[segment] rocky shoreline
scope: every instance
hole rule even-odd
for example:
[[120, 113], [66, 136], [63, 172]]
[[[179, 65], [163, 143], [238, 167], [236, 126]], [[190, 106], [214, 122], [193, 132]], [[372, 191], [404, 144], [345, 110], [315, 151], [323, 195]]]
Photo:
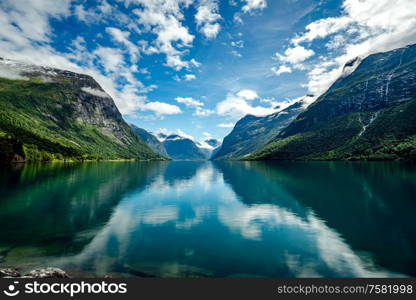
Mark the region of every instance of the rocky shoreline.
[[0, 278], [70, 278], [70, 276], [64, 271], [58, 268], [57, 268], [47, 267], [49, 268], [45, 268], [35, 269], [25, 274], [23, 274], [18, 270], [14, 268], [0, 268]]

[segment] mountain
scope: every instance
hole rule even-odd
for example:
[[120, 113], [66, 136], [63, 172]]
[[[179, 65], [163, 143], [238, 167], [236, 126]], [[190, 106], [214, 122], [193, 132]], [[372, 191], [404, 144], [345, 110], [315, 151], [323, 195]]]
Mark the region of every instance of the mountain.
[[215, 148], [219, 148], [217, 147], [221, 146], [221, 141], [217, 139], [211, 138], [212, 139], [207, 139], [203, 141], [206, 143], [215, 149]]
[[210, 159], [219, 149], [221, 145], [221, 141], [213, 138], [209, 138], [211, 139], [207, 139], [201, 142], [197, 142], [196, 144], [205, 155], [206, 159]]
[[273, 114], [262, 117], [258, 117], [251, 115], [247, 115], [238, 121], [229, 135], [225, 137], [221, 147], [212, 158], [214, 159], [235, 159], [249, 154], [261, 148], [279, 134], [282, 129], [289, 125], [291, 121], [295, 119], [304, 109], [308, 102], [313, 96], [310, 95], [303, 98], [284, 109]]
[[303, 159], [326, 160], [334, 159], [351, 160], [361, 159], [376, 160], [416, 159], [416, 44], [384, 53], [373, 54], [364, 59], [358, 58], [346, 64], [342, 75], [330, 88], [302, 113], [267, 146], [250, 156], [249, 159]]
[[[162, 138], [164, 146], [166, 150], [169, 157], [175, 160], [207, 160], [206, 153], [202, 149], [198, 147], [196, 143], [192, 140], [188, 138], [176, 134], [172, 134], [167, 136], [163, 135], [164, 139]], [[161, 135], [158, 135], [159, 139], [161, 139]]]
[[113, 100], [92, 77], [63, 70], [31, 65], [4, 59], [0, 59], [0, 162], [21, 161], [35, 161], [101, 159], [137, 159], [141, 160], [160, 159], [132, 130], [128, 124], [124, 121]]
[[165, 157], [169, 156], [168, 155], [164, 146], [162, 142], [161, 142], [152, 134], [147, 131], [132, 124], [130, 124], [135, 134], [137, 134], [143, 142], [144, 142], [156, 153]]

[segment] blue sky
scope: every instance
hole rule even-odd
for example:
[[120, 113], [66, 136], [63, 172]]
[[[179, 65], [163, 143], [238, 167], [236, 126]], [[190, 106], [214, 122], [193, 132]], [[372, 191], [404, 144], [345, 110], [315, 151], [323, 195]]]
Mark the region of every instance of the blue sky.
[[246, 114], [265, 115], [275, 112], [277, 104], [287, 105], [307, 94], [318, 96], [341, 74], [342, 67], [349, 59], [416, 43], [416, 12], [412, 0], [226, 0], [114, 0], [92, 1], [50, 0], [0, 0], [0, 56], [91, 74], [113, 98], [126, 120], [150, 131], [165, 130], [190, 135], [198, 140], [208, 137], [223, 138], [232, 128], [236, 121]]

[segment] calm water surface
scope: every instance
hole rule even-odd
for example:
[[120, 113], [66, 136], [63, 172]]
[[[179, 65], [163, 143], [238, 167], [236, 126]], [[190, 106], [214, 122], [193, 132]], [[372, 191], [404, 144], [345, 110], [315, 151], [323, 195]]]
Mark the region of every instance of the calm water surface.
[[286, 277], [323, 276], [327, 277], [416, 276], [416, 166], [394, 163], [296, 162], [274, 163], [252, 162], [189, 162], [121, 163], [96, 163], [72, 164], [20, 165], [0, 170], [0, 266], [14, 266], [25, 270], [42, 266], [56, 266], [73, 273], [91, 276], [110, 274], [121, 276], [192, 277]]

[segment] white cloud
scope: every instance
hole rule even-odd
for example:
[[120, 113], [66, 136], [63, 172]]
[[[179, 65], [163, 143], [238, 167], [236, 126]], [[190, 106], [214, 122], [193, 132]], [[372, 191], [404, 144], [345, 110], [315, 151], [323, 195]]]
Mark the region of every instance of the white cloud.
[[236, 125], [233, 123], [221, 123], [217, 125], [217, 127], [224, 128], [232, 128]]
[[155, 135], [159, 140], [163, 142], [166, 139], [162, 136], [176, 135], [181, 136], [179, 137], [190, 139], [190, 140], [195, 141], [195, 138], [192, 136], [186, 133], [181, 129], [176, 129], [175, 131], [169, 130], [165, 128], [161, 128], [154, 132]]
[[174, 99], [179, 103], [185, 104], [188, 107], [197, 107], [202, 106], [205, 104], [201, 102], [192, 98], [193, 97], [178, 97]]
[[51, 28], [48, 21], [49, 17], [61, 18], [70, 14], [70, 0], [46, 0], [42, 1], [32, 0], [23, 1], [9, 0], [3, 0], [0, 4], [0, 37], [10, 41], [13, 41], [21, 45], [25, 44], [30, 40], [48, 42], [51, 32]]
[[267, 1], [265, 0], [242, 0], [246, 3], [242, 8], [243, 12], [245, 13], [249, 13], [255, 10], [263, 9], [267, 7]]
[[214, 110], [206, 109], [205, 109], [201, 107], [196, 107], [195, 111], [194, 111], [193, 115], [197, 116], [201, 116], [203, 117], [211, 115], [215, 113], [215, 111]]
[[149, 102], [145, 104], [142, 108], [144, 110], [148, 110], [152, 111], [157, 115], [169, 115], [178, 114], [182, 113], [181, 109], [178, 106], [156, 101], [154, 102]]
[[318, 20], [309, 24], [305, 27], [307, 31], [305, 34], [296, 37], [292, 39], [292, 43], [296, 45], [300, 43], [305, 41], [310, 42], [318, 38], [323, 38], [331, 34], [339, 31], [346, 28], [352, 22], [351, 18], [346, 17], [342, 16], [344, 17], [334, 18], [334, 17]]
[[105, 92], [97, 89], [93, 89], [89, 87], [82, 87], [81, 90], [95, 96], [105, 98], [109, 98], [110, 96]]
[[197, 143], [197, 147], [210, 151], [214, 150], [216, 148], [212, 146], [207, 143], [208, 142], [202, 141], [198, 141]]
[[176, 97], [175, 100], [179, 103], [184, 104], [188, 107], [192, 107], [196, 109], [194, 110], [193, 115], [196, 116], [201, 116], [203, 117], [211, 115], [215, 113], [215, 111], [210, 109], [203, 108], [204, 104], [204, 103], [195, 99], [191, 97]]
[[194, 74], [185, 74], [184, 79], [186, 81], [191, 81], [196, 79], [196, 75]]
[[130, 32], [126, 31], [123, 31], [117, 28], [111, 27], [107, 27], [106, 30], [113, 38], [114, 40], [123, 45], [127, 48], [133, 63], [137, 62], [138, 58], [139, 50], [139, 48], [129, 40]]
[[207, 38], [211, 39], [216, 37], [219, 32], [221, 28], [220, 24], [217, 22], [220, 18], [221, 20], [221, 16], [218, 12], [219, 9], [217, 0], [200, 0], [197, 8], [197, 12], [195, 16], [196, 22], [201, 31]]
[[280, 75], [284, 73], [291, 73], [292, 71], [293, 70], [289, 67], [284, 65], [282, 65], [278, 68], [274, 67], [272, 67], [271, 71], [277, 75]]
[[246, 100], [253, 100], [259, 97], [256, 91], [251, 90], [247, 89], [243, 90], [242, 90], [237, 93], [237, 96], [242, 98]]
[[289, 63], [293, 64], [297, 64], [304, 61], [314, 55], [315, 53], [314, 51], [310, 49], [306, 49], [302, 46], [298, 46], [287, 48], [283, 55], [276, 53], [276, 56], [280, 61]]
[[216, 23], [212, 24], [205, 24], [202, 28], [201, 30], [202, 32], [206, 37], [211, 39], [216, 37], [219, 32], [221, 28], [220, 24]]
[[194, 37], [181, 22], [184, 17], [181, 9], [190, 5], [192, 1], [186, 0], [157, 0], [153, 1], [145, 0], [132, 0], [128, 3], [133, 2], [141, 5], [141, 8], [137, 8], [132, 11], [138, 16], [137, 22], [143, 26], [145, 31], [151, 32], [157, 35], [153, 45], [147, 49], [147, 53], [164, 53], [166, 56], [166, 65], [175, 69], [180, 70], [184, 68], [189, 68], [193, 66], [192, 62], [181, 59], [185, 52], [179, 49], [191, 47]]
[[118, 71], [124, 64], [124, 58], [122, 53], [119, 48], [102, 47], [98, 47], [93, 53], [98, 56], [102, 65], [107, 73], [112, 72]]
[[177, 129], [177, 134], [181, 136], [182, 137], [187, 138], [191, 140], [195, 141], [195, 138], [193, 136], [186, 134], [183, 130], [179, 129]]
[[328, 39], [325, 46], [334, 52], [315, 61], [308, 74], [309, 81], [307, 85], [309, 92], [318, 95], [324, 92], [341, 74], [344, 64], [354, 58], [360, 56], [364, 57], [370, 54], [396, 49], [416, 42], [416, 15], [413, 9], [414, 5], [414, 0], [368, 0], [364, 1], [358, 0], [344, 0], [342, 4], [342, 14], [338, 17], [334, 17], [317, 20], [307, 25], [304, 33], [294, 37], [291, 42], [295, 47], [304, 42], [310, 44], [319, 39]]
[[178, 76], [180, 75], [175, 75], [173, 78], [174, 80], [179, 82], [186, 81], [191, 81], [196, 79], [197, 78], [195, 74], [186, 74], [182, 77]]
[[84, 5], [80, 4], [78, 5], [76, 5], [74, 10], [75, 12], [75, 14], [78, 19], [79, 20], [89, 24], [90, 23], [98, 22], [100, 19], [100, 14], [98, 13], [93, 9], [85, 9]]
[[274, 107], [254, 106], [250, 105], [247, 101], [255, 100], [258, 96], [255, 91], [248, 90], [244, 90], [235, 94], [229, 93], [225, 99], [217, 104], [216, 109], [217, 114], [231, 117], [235, 119], [238, 119], [248, 114], [259, 116], [263, 116], [271, 114], [277, 111]]

